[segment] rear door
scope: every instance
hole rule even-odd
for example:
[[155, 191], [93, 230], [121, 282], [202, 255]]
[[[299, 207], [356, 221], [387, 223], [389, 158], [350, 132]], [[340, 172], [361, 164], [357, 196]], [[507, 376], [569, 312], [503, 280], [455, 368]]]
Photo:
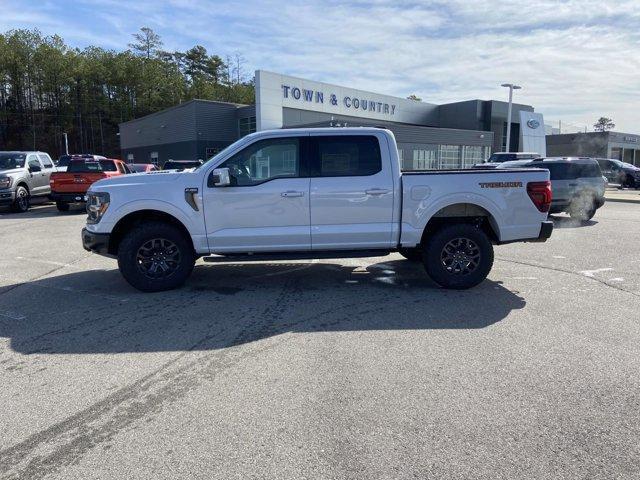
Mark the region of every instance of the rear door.
[[394, 190], [393, 176], [388, 154], [383, 155], [382, 147], [389, 152], [384, 135], [340, 135], [337, 131], [336, 135], [311, 134], [311, 177], [310, 188], [311, 236], [312, 250], [356, 249], [371, 248], [390, 248], [392, 243]]
[[50, 193], [49, 178], [41, 162], [36, 154], [28, 154], [27, 159], [29, 174], [29, 187], [31, 196], [44, 195]]
[[50, 157], [46, 154], [38, 154], [40, 161], [43, 166], [43, 172], [46, 179], [46, 185], [43, 191], [43, 193], [49, 194], [51, 192], [50, 183], [49, 184], [51, 174], [56, 171], [56, 169]]

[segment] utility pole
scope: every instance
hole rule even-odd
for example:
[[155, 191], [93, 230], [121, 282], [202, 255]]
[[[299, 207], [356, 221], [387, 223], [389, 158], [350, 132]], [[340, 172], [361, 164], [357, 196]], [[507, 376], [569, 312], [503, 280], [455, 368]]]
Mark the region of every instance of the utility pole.
[[512, 110], [513, 90], [521, 89], [522, 87], [516, 85], [507, 83], [500, 86], [509, 88], [508, 113], [507, 116], [507, 134], [505, 150], [506, 152], [510, 152], [510, 142], [511, 128]]

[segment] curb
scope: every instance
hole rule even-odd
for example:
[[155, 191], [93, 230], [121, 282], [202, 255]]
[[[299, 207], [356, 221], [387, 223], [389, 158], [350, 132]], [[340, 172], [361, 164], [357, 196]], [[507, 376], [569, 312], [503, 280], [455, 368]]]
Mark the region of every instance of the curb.
[[607, 202], [628, 203], [640, 204], [640, 198], [636, 199], [632, 198], [628, 199], [614, 198], [610, 198], [605, 196], [606, 203]]

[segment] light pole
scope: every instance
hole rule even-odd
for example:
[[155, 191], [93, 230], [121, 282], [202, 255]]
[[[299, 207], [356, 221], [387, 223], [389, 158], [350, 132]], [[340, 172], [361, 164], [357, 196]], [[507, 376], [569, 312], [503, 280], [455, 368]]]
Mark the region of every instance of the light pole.
[[505, 150], [506, 152], [510, 152], [510, 140], [511, 128], [512, 108], [513, 90], [521, 89], [523, 87], [513, 84], [509, 83], [505, 83], [500, 86], [509, 88], [508, 114], [507, 115], [507, 134]]

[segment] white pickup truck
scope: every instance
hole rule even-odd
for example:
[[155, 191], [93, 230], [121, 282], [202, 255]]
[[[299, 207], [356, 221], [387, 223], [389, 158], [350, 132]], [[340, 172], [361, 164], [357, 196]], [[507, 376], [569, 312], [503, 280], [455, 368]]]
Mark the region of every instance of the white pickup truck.
[[477, 285], [486, 278], [493, 264], [493, 245], [518, 241], [545, 241], [551, 234], [554, 225], [546, 219], [552, 198], [548, 171], [539, 169], [401, 171], [395, 138], [390, 131], [378, 128], [317, 128], [264, 131], [243, 137], [198, 168], [182, 171], [161, 171], [122, 176], [93, 183], [87, 195], [87, 225], [82, 232], [84, 249], [117, 258], [120, 272], [131, 285], [146, 292], [176, 288], [185, 282], [199, 256], [211, 261], [230, 261], [287, 258], [334, 258], [382, 256], [396, 251], [411, 260], [422, 261], [430, 277], [442, 287], [462, 289]]

